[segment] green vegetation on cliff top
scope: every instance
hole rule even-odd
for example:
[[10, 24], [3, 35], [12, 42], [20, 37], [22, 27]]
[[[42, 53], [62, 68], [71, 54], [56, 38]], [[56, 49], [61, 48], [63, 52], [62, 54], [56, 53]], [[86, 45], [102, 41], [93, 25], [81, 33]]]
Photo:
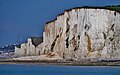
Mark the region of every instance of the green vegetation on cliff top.
[[111, 9], [116, 11], [120, 12], [120, 5], [116, 5], [118, 6], [106, 6], [105, 8]]

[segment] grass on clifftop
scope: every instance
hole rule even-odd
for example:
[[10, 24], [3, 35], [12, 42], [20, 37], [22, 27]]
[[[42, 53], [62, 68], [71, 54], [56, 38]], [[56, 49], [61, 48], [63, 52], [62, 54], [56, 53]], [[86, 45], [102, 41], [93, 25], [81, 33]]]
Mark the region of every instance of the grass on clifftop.
[[116, 5], [118, 6], [106, 6], [105, 8], [111, 9], [116, 11], [120, 12], [120, 5]]

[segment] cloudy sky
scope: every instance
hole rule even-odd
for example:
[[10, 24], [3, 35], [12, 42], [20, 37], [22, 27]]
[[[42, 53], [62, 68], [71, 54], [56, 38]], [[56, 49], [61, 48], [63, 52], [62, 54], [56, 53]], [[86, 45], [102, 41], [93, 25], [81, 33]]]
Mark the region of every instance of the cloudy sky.
[[[44, 26], [46, 22], [51, 20], [55, 19], [56, 16], [64, 11], [64, 10], [75, 7], [88, 6], [99, 6], [116, 5], [120, 5], [120, 0], [0, 0], [0, 46], [3, 46], [7, 44], [13, 44], [17, 42], [21, 42], [25, 41], [28, 37], [37, 37], [42, 36], [42, 32], [44, 31]], [[23, 40], [20, 40], [21, 39]]]

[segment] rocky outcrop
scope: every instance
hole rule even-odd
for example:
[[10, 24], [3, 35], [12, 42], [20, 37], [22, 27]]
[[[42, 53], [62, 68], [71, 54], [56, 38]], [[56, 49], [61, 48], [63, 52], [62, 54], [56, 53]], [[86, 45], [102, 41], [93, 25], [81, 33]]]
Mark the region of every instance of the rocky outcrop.
[[44, 37], [44, 41], [46, 44], [45, 48], [44, 50], [49, 53], [49, 52], [53, 52], [57, 53], [62, 57], [69, 60], [74, 59], [72, 60], [77, 60], [87, 58], [120, 58], [120, 13], [119, 13], [115, 11], [104, 9], [83, 8], [76, 8], [74, 9], [68, 10], [58, 16], [57, 15], [57, 19], [53, 21], [47, 23], [45, 27]]
[[35, 37], [31, 37], [30, 39], [29, 37], [27, 43], [25, 43], [21, 44], [20, 49], [19, 47], [15, 47], [15, 50], [14, 55], [17, 56], [27, 56], [36, 55], [40, 55], [40, 53], [39, 49], [36, 49], [36, 47], [43, 41], [41, 39], [43, 38]]
[[115, 11], [104, 9], [85, 8], [73, 8], [75, 9], [67, 10], [62, 14], [58, 15], [56, 20], [52, 21], [46, 23], [45, 27], [45, 31], [43, 34], [43, 43], [42, 43], [36, 47], [37, 52], [38, 50], [37, 54], [45, 54], [54, 53], [58, 55], [64, 59], [69, 60], [77, 60], [89, 58], [120, 58], [120, 13], [119, 13]]

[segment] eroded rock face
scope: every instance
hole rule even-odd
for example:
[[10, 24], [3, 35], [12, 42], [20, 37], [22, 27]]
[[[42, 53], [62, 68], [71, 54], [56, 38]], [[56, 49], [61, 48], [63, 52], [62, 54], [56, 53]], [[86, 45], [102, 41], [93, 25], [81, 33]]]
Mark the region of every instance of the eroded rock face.
[[[42, 50], [44, 50], [44, 49], [42, 49], [44, 47], [44, 43], [42, 43], [42, 37], [30, 37], [30, 38], [29, 37], [26, 43], [23, 43], [20, 45], [20, 47], [15, 47], [15, 51], [14, 54], [15, 56], [33, 56], [33, 55], [41, 55], [41, 54], [44, 54], [42, 53]], [[41, 42], [42, 44], [40, 44]], [[40, 44], [40, 45], [39, 45]], [[42, 46], [42, 47], [41, 47]]]
[[[27, 54], [25, 55], [43, 55], [53, 53], [56, 55], [58, 55], [62, 58], [68, 60], [76, 60], [92, 58], [120, 58], [120, 13], [118, 13], [118, 12], [105, 9], [101, 9], [83, 8], [76, 8], [68, 11], [66, 11], [62, 14], [58, 16], [57, 15], [57, 19], [46, 24], [44, 33], [43, 34], [43, 43], [42, 43], [36, 47], [29, 42], [31, 40], [29, 40], [27, 44], [22, 44], [21, 47], [22, 47], [19, 51], [19, 47], [15, 49], [19, 52], [17, 53], [21, 55]], [[27, 48], [27, 52], [23, 50]]]
[[28, 38], [28, 42], [26, 43], [21, 44], [21, 48], [15, 47], [15, 54], [14, 52], [15, 56], [27, 56], [36, 55], [36, 51], [37, 52], [35, 47], [32, 43], [32, 39], [30, 38]]
[[59, 15], [56, 20], [51, 22], [47, 23], [45, 27], [44, 38], [44, 43], [46, 43], [45, 47], [44, 45], [44, 50], [49, 53], [49, 52], [53, 52], [57, 53], [62, 57], [66, 59], [71, 59], [78, 60], [82, 58], [120, 58], [120, 14], [114, 11], [109, 10], [105, 9], [94, 9], [80, 8], [82, 9], [76, 8], [78, 9], [73, 9], [69, 11], [65, 11], [64, 14]]

